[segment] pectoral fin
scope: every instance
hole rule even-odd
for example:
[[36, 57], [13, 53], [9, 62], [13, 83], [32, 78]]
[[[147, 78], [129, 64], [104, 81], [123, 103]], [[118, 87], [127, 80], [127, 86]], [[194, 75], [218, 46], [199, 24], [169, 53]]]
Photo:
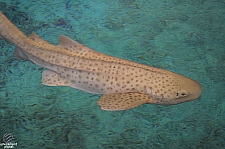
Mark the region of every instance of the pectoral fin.
[[137, 93], [126, 93], [122, 94], [106, 94], [102, 96], [98, 102], [102, 110], [115, 111], [122, 110], [126, 110], [137, 107], [143, 104], [148, 103], [155, 103], [155, 102], [152, 98], [145, 94]]

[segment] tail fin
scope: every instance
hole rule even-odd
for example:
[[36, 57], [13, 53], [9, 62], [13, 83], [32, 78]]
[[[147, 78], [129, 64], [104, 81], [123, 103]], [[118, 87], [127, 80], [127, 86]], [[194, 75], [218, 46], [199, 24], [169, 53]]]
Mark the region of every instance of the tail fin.
[[7, 17], [0, 11], [0, 39], [6, 40], [7, 41], [18, 46], [20, 45], [21, 41], [23, 41], [27, 39], [28, 37], [22, 32], [13, 24], [9, 21]]

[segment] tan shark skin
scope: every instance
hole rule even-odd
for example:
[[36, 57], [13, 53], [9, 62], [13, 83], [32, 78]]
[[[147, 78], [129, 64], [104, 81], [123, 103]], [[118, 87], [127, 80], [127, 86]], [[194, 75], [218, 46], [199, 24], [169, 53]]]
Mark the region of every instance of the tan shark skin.
[[148, 66], [122, 59], [100, 53], [80, 44], [65, 36], [60, 36], [58, 47], [49, 43], [33, 33], [28, 37], [15, 26], [0, 12], [0, 38], [13, 44], [17, 47], [14, 54], [17, 58], [29, 60], [40, 66], [47, 68], [42, 75], [42, 83], [51, 86], [68, 86], [91, 93], [98, 94], [103, 94], [101, 98], [98, 102], [102, 109], [111, 111], [131, 109], [146, 103], [159, 104], [176, 104], [197, 99], [202, 94], [202, 89], [199, 83], [189, 78], [169, 71]]

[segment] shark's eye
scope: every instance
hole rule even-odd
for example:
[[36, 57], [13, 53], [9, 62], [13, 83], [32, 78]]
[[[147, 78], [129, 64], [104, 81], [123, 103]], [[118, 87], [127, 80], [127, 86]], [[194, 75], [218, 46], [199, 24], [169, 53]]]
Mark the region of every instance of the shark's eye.
[[186, 96], [186, 93], [184, 92], [180, 94], [184, 97]]
[[184, 91], [180, 93], [178, 92], [177, 91], [176, 96], [177, 98], [182, 97], [186, 97], [187, 95], [188, 94]]

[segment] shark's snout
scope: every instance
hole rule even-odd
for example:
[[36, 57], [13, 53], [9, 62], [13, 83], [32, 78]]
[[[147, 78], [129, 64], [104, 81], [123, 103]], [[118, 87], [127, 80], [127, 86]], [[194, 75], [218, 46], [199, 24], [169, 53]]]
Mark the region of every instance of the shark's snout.
[[194, 99], [193, 100], [198, 98], [201, 94], [202, 92], [202, 88], [200, 84], [194, 80], [190, 79], [192, 80], [187, 86], [188, 90], [190, 94], [190, 99]]
[[177, 93], [177, 98], [179, 101], [180, 102], [184, 102], [194, 100], [198, 98], [201, 94], [202, 92], [202, 88], [200, 84], [196, 81], [186, 77], [183, 77], [179, 79], [179, 83], [180, 83], [182, 87], [181, 88]]

